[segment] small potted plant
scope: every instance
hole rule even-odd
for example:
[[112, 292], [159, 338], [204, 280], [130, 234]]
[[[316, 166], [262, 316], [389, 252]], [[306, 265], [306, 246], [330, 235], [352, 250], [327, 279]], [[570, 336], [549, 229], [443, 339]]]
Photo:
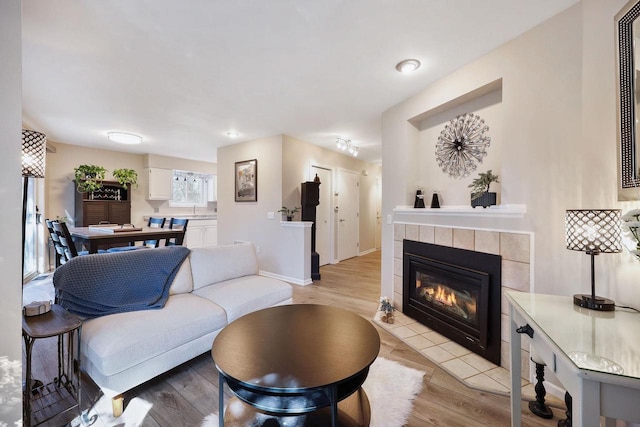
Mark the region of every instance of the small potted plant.
[[121, 169], [117, 169], [113, 170], [112, 174], [115, 179], [122, 185], [126, 187], [135, 185], [137, 189], [137, 180], [138, 176], [136, 170], [123, 168]]
[[395, 307], [394, 307], [392, 302], [390, 301], [388, 297], [384, 296], [385, 297], [381, 297], [379, 310], [383, 313], [381, 319], [384, 323], [394, 324], [394, 316], [393, 312], [395, 311]]
[[92, 165], [81, 165], [74, 169], [74, 180], [77, 185], [77, 191], [82, 193], [83, 192], [92, 193], [102, 187], [102, 182], [105, 177], [106, 169], [100, 166]]
[[479, 173], [479, 177], [473, 180], [473, 181], [468, 187], [472, 189], [471, 198], [471, 205], [474, 209], [477, 206], [481, 206], [485, 208], [492, 205], [496, 205], [497, 196], [495, 192], [489, 192], [490, 184], [494, 182], [499, 184], [499, 176], [492, 174], [491, 170], [484, 173]]
[[300, 207], [295, 207], [292, 209], [290, 209], [285, 206], [284, 206], [277, 212], [282, 212], [286, 217], [288, 222], [293, 220], [293, 218], [294, 214], [299, 211]]

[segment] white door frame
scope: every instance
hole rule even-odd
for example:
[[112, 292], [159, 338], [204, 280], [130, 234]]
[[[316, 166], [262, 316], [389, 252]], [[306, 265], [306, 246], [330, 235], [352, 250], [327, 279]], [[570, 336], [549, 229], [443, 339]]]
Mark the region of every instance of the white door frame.
[[[335, 211], [334, 207], [335, 205], [333, 197], [328, 202], [330, 207], [329, 222], [328, 229], [330, 230], [328, 238], [329, 244], [329, 257], [328, 264], [335, 264], [339, 262], [336, 258], [335, 241]], [[334, 167], [324, 163], [309, 161], [308, 170], [308, 181], [313, 181], [315, 177], [315, 173], [313, 171], [313, 167], [329, 170], [331, 177], [330, 190], [330, 194], [334, 195], [335, 193], [336, 172]], [[316, 240], [317, 242], [317, 235]]]

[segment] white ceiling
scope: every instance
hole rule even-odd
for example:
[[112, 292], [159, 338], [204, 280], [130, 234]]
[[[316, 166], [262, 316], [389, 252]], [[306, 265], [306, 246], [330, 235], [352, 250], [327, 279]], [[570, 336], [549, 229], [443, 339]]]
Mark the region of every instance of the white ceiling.
[[[336, 136], [351, 139], [360, 149], [360, 158], [372, 162], [380, 162], [381, 112], [426, 88], [429, 84], [574, 4], [577, 0], [102, 0], [23, 0], [23, 119], [28, 126], [45, 133], [51, 141], [139, 153], [151, 153], [216, 162], [216, 147], [283, 133], [334, 150]], [[106, 132], [114, 130], [141, 134], [145, 141], [137, 146], [117, 145], [107, 140]], [[405, 58], [418, 58], [423, 64], [416, 74], [406, 75], [396, 72], [395, 64]], [[228, 130], [237, 130], [241, 136], [234, 140], [225, 135]]]

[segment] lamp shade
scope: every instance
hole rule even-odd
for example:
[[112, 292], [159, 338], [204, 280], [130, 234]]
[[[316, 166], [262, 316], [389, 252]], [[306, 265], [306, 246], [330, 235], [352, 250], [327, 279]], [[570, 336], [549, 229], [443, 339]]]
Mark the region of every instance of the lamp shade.
[[29, 177], [44, 178], [45, 174], [46, 160], [46, 135], [42, 133], [26, 129], [22, 129], [22, 148], [21, 153], [22, 175], [24, 177]]
[[565, 217], [566, 239], [566, 245], [567, 249], [587, 252], [612, 253], [621, 252], [621, 211], [617, 209], [609, 209], [593, 210], [583, 209], [581, 210], [567, 210]]

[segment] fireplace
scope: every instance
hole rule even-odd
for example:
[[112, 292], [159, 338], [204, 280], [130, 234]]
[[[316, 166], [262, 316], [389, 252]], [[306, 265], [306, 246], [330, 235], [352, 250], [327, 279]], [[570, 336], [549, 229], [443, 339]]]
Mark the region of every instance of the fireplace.
[[403, 240], [403, 313], [465, 347], [499, 366], [500, 362], [501, 270], [501, 256], [408, 240]]

